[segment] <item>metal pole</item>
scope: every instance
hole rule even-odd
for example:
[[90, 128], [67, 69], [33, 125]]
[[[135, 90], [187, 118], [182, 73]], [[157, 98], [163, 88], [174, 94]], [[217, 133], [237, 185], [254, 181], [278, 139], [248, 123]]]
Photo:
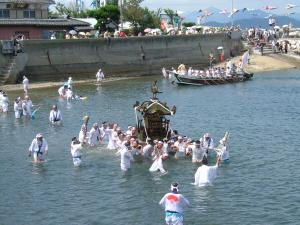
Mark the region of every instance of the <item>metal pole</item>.
[[232, 4], [231, 11], [232, 14], [231, 19], [231, 25], [233, 28], [233, 15], [234, 17], [233, 13], [234, 5], [233, 7], [234, 3], [234, 0], [232, 0]]
[[121, 30], [123, 30], [123, 0], [118, 0], [119, 2], [120, 17], [121, 26]]

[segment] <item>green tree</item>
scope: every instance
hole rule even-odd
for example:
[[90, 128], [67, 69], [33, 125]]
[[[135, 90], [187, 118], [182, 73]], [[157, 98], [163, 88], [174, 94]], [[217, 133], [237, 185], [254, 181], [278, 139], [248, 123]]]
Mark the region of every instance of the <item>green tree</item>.
[[50, 16], [62, 16], [67, 15], [76, 18], [82, 18], [87, 17], [87, 11], [85, 10], [81, 12], [78, 12], [75, 5], [74, 4], [70, 4], [67, 6], [64, 4], [60, 2], [57, 2], [55, 6], [55, 10], [54, 11], [50, 11]]
[[197, 25], [193, 22], [185, 22], [181, 24], [186, 27], [191, 27]]
[[144, 16], [143, 17], [143, 22], [142, 20], [140, 26], [142, 31], [143, 30], [146, 28], [159, 28], [160, 26], [160, 19], [161, 9], [155, 10], [157, 11], [152, 11], [147, 8], [143, 8], [143, 12]]
[[102, 30], [106, 30], [106, 24], [108, 20], [109, 19], [116, 23], [117, 24], [119, 24], [120, 16], [120, 12], [118, 6], [114, 5], [106, 5], [106, 6], [92, 10], [88, 10], [86, 14], [90, 17], [96, 18], [98, 22], [95, 28]]
[[178, 16], [176, 12], [174, 10], [170, 9], [164, 9], [164, 11], [169, 20], [169, 23], [174, 26], [174, 24], [176, 16]]
[[140, 28], [140, 25], [143, 23], [144, 19], [144, 11], [142, 7], [140, 7], [140, 3], [144, 0], [129, 0], [125, 2], [123, 6], [123, 12], [124, 20], [130, 22], [134, 27], [135, 33], [137, 33]]

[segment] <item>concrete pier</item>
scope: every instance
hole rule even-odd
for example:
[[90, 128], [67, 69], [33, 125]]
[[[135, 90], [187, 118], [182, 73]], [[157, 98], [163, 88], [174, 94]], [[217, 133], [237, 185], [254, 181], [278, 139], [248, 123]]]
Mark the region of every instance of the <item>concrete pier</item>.
[[[225, 53], [225, 57], [229, 57], [230, 51], [234, 54], [238, 54], [242, 48], [242, 44], [239, 38], [234, 39], [225, 34], [208, 34], [206, 35], [170, 36], [136, 37], [120, 38], [98, 39], [64, 40], [27, 40], [23, 42], [24, 57], [27, 61], [23, 71], [19, 72], [26, 74], [31, 81], [56, 81], [63, 80], [70, 76], [76, 79], [87, 79], [94, 78], [95, 74], [99, 67], [103, 68], [104, 72], [107, 77], [119, 76], [142, 76], [159, 74], [163, 66], [168, 68], [177, 66], [181, 63], [187, 64], [188, 66], [203, 67], [207, 66], [209, 61], [209, 53], [213, 53], [217, 60], [220, 53], [217, 49], [219, 46], [223, 46]], [[7, 63], [8, 57], [0, 53], [0, 67], [4, 67]], [[8, 83], [16, 82], [16, 79], [7, 79]]]

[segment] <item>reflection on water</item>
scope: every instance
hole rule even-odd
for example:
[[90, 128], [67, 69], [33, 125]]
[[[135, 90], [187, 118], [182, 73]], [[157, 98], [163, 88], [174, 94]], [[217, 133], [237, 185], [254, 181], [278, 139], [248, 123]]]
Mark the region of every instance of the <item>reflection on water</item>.
[[[41, 106], [34, 120], [15, 120], [12, 112], [7, 116], [0, 116], [1, 173], [0, 186], [2, 198], [0, 202], [0, 216], [1, 224], [38, 224], [42, 223], [46, 225], [55, 224], [122, 224], [138, 225], [163, 224], [163, 210], [158, 206], [158, 202], [165, 193], [169, 191], [171, 182], [178, 181], [180, 191], [191, 201], [191, 208], [185, 212], [185, 224], [298, 224], [297, 204], [292, 204], [297, 197], [297, 189], [300, 185], [300, 176], [297, 165], [300, 127], [296, 125], [300, 122], [300, 81], [298, 69], [283, 72], [270, 72], [256, 76], [252, 81], [230, 85], [199, 87], [178, 87], [165, 80], [158, 83], [163, 93], [158, 96], [161, 100], [177, 106], [177, 113], [172, 119], [172, 128], [194, 139], [198, 139], [206, 132], [210, 132], [217, 143], [227, 130], [231, 133], [230, 142], [230, 164], [224, 165], [217, 171], [219, 175], [213, 186], [199, 188], [191, 184], [198, 166], [193, 164], [190, 160], [166, 161], [164, 167], [169, 171], [165, 176], [148, 172], [151, 162], [135, 163], [127, 174], [120, 171], [120, 158], [103, 147], [83, 149], [83, 165], [79, 168], [74, 168], [70, 152], [71, 137], [78, 135], [83, 115], [91, 115], [90, 125], [95, 122], [116, 121], [124, 128], [135, 123], [133, 104], [137, 101], [142, 102], [150, 97], [151, 82], [158, 77], [106, 83], [101, 86], [85, 85], [76, 87], [76, 94], [87, 96], [87, 100], [67, 102], [58, 98], [56, 89], [29, 92], [34, 104]], [[49, 144], [49, 154], [44, 164], [34, 164], [27, 156], [29, 144], [38, 132], [42, 132]], [[63, 115], [63, 126], [53, 126], [48, 123], [49, 112], [53, 104], [57, 104]], [[13, 92], [8, 94], [12, 100], [21, 93]], [[36, 213], [37, 209], [44, 211], [43, 215]]]

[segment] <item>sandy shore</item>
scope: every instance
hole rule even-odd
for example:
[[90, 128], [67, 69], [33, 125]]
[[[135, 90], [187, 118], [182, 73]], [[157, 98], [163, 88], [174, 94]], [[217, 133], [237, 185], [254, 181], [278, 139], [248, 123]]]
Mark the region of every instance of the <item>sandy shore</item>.
[[[30, 83], [29, 86], [30, 89], [42, 89], [46, 88], [59, 87], [63, 85], [63, 82], [61, 81], [57, 82], [44, 82]], [[1, 86], [0, 85], [0, 89], [7, 91], [16, 91], [23, 90], [23, 88], [22, 84], [10, 84]], [[114, 77], [110, 78], [106, 78], [106, 79], [101, 82], [104, 83], [105, 83], [117, 81], [131, 79], [136, 78], [138, 77]], [[82, 80], [74, 81], [73, 84], [96, 84], [96, 80], [94, 79], [85, 79], [87, 80]]]
[[[250, 64], [247, 66], [246, 71], [252, 73], [271, 71], [280, 70], [290, 69], [300, 67], [300, 58], [295, 55], [291, 55], [273, 54], [261, 56], [261, 55], [252, 54], [250, 57]], [[239, 60], [241, 59], [241, 56], [240, 56], [233, 58], [233, 62], [237, 65], [239, 64]], [[224, 62], [218, 65], [224, 66]]]
[[[273, 54], [261, 56], [262, 55], [252, 54], [250, 58], [250, 63], [247, 67], [245, 71], [253, 73], [280, 70], [290, 69], [300, 67], [300, 56], [295, 55], [291, 54], [287, 55], [279, 54]], [[58, 87], [64, 83], [60, 81], [61, 82], [50, 82], [30, 83], [30, 89], [41, 89], [45, 88]], [[7, 91], [16, 91], [24, 89], [21, 84], [10, 84], [6, 85], [0, 86], [0, 89]], [[115, 77], [111, 78], [107, 78], [101, 83], [106, 83], [116, 81], [129, 79], [138, 78], [139, 77]], [[96, 83], [94, 78], [93, 79], [85, 80], [74, 81], [74, 84], [89, 84]], [[232, 61], [238, 65], [241, 58], [241, 56], [234, 57]], [[224, 66], [225, 63], [221, 63], [216, 66]]]

